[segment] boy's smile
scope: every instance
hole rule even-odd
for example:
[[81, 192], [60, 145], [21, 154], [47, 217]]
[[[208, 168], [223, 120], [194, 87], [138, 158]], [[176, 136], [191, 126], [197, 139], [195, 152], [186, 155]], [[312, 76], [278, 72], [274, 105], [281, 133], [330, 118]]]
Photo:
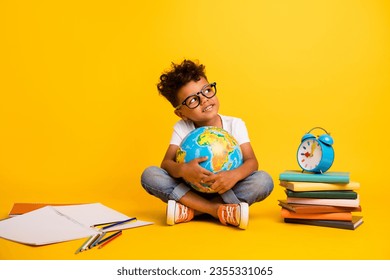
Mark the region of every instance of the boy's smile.
[[209, 104], [211, 105], [205, 106], [207, 107], [203, 109], [202, 112], [204, 112], [212, 110], [214, 106], [214, 104]]

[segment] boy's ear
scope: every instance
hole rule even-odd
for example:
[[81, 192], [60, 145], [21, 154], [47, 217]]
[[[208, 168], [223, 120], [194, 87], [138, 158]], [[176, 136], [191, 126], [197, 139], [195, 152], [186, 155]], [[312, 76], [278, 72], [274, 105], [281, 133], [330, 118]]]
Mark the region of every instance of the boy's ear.
[[180, 109], [175, 109], [174, 112], [178, 117], [184, 120], [188, 120], [188, 118], [182, 113]]

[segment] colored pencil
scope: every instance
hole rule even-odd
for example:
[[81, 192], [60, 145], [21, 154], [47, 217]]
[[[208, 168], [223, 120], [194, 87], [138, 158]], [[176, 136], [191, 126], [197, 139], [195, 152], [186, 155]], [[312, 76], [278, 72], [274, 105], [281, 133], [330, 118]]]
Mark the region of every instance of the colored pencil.
[[100, 236], [104, 233], [99, 233], [91, 237], [90, 239], [85, 246], [86, 251], [87, 249], [91, 249], [93, 244], [94, 244], [96, 240], [100, 238]]
[[136, 217], [135, 217], [128, 219], [114, 223], [104, 227], [101, 229], [103, 230], [119, 225], [135, 220], [136, 220]]
[[90, 248], [92, 248], [96, 246], [96, 244], [97, 246], [99, 242], [106, 234], [106, 232], [102, 232], [98, 238], [91, 244]]
[[105, 237], [107, 238], [102, 239], [98, 242], [95, 244], [95, 246], [100, 245], [110, 239], [114, 236], [118, 234], [120, 231], [118, 231], [114, 233], [109, 236]]
[[118, 231], [118, 232], [110, 236], [110, 238], [106, 241], [101, 244], [98, 248], [99, 249], [103, 248], [105, 246], [113, 240], [120, 236], [122, 233], [122, 231]]
[[82, 251], [85, 245], [90, 241], [93, 236], [91, 236], [76, 250], [75, 254], [77, 254]]

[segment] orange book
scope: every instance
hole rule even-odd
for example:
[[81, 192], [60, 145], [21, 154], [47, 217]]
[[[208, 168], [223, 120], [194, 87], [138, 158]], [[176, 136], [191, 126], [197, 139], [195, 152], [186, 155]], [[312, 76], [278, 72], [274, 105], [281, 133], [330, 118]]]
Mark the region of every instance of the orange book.
[[298, 213], [289, 211], [286, 209], [282, 208], [281, 211], [281, 216], [284, 218], [305, 219], [327, 220], [335, 220], [352, 221], [352, 213], [350, 212], [346, 212], [326, 213]]
[[13, 217], [15, 216], [24, 214], [34, 210], [36, 210], [46, 206], [58, 206], [75, 205], [73, 204], [60, 204], [40, 203], [14, 203], [13, 207], [12, 208], [9, 213], [9, 217]]

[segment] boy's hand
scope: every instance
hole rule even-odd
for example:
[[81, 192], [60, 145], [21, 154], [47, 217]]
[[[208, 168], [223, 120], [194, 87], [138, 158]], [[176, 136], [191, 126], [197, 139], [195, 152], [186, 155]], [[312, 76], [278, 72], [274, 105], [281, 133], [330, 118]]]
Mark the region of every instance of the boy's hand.
[[204, 181], [206, 183], [210, 184], [211, 189], [215, 192], [222, 194], [229, 190], [229, 189], [233, 188], [238, 181], [233, 171], [222, 171], [217, 174], [213, 174], [207, 177]]
[[201, 157], [193, 160], [187, 163], [183, 164], [182, 169], [182, 178], [186, 181], [196, 186], [200, 189], [203, 190], [208, 190], [200, 183], [207, 183], [206, 179], [210, 176], [214, 174], [213, 173], [202, 167], [201, 167], [199, 163], [200, 163], [207, 160], [209, 158], [205, 157]]

